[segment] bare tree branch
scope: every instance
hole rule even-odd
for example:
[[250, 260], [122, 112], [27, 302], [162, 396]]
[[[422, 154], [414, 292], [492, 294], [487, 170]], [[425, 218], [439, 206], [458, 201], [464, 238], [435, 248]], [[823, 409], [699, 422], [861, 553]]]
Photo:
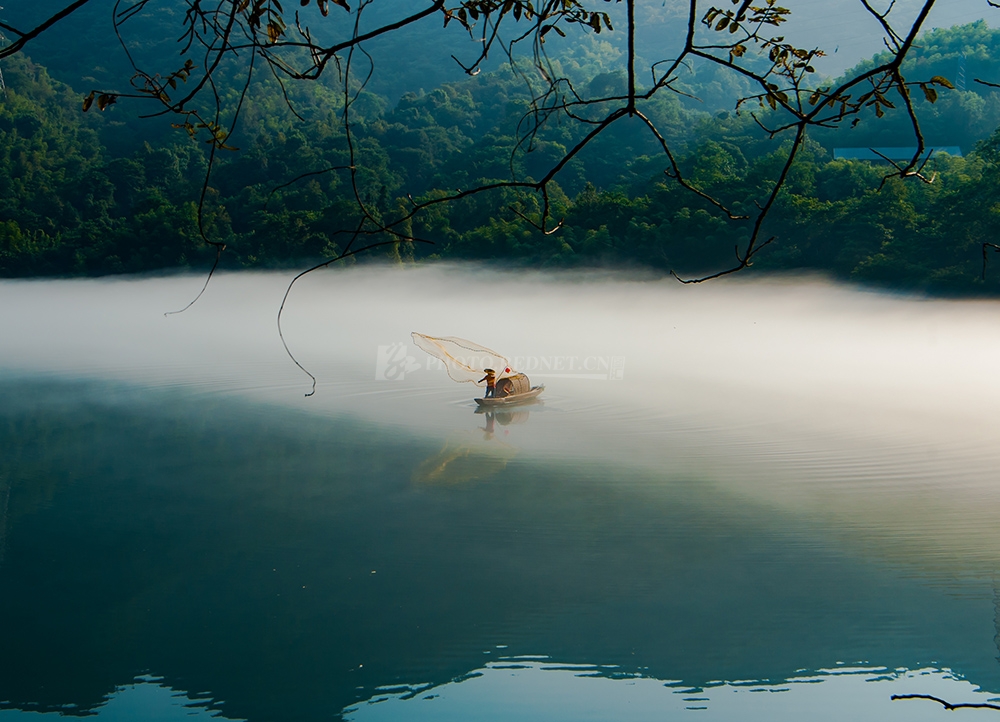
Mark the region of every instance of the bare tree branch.
[[936, 702], [943, 706], [946, 710], [967, 709], [989, 709], [1000, 710], [1000, 705], [989, 703], [950, 703], [945, 700], [932, 695], [920, 694], [906, 694], [902, 695], [892, 695], [890, 699], [894, 701], [899, 700], [922, 699]]
[[0, 59], [12, 56], [23, 50], [27, 43], [34, 39], [56, 24], [62, 21], [80, 8], [87, 4], [91, 0], [76, 0], [65, 7], [31, 30], [22, 32], [7, 24], [0, 22], [0, 30], [5, 30], [17, 36], [15, 40], [8, 45], [0, 48]]

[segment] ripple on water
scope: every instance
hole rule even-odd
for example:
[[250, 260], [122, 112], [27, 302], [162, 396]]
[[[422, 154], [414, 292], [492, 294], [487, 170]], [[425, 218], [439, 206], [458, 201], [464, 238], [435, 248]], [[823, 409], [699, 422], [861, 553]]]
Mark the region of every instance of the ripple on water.
[[847, 719], [863, 722], [930, 722], [953, 719], [955, 713], [930, 700], [892, 700], [893, 695], [926, 694], [938, 696], [952, 703], [984, 703], [995, 699], [995, 694], [975, 687], [947, 670], [929, 668], [912, 670], [845, 666], [799, 674], [784, 680], [715, 682], [693, 687], [681, 681], [664, 681], [599, 665], [557, 663], [533, 657], [518, 657], [489, 664], [450, 683], [397, 691], [383, 690], [366, 701], [347, 708], [342, 715], [350, 722], [477, 719], [486, 722], [515, 719], [551, 722], [612, 719], [627, 722], [640, 722], [678, 718], [696, 710], [698, 720], [715, 721], [747, 720], [840, 722]]

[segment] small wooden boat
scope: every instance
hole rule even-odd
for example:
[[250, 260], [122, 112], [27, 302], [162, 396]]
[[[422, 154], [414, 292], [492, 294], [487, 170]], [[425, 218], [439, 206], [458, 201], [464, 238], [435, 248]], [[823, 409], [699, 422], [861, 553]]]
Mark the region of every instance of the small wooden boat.
[[499, 397], [475, 398], [476, 403], [481, 407], [506, 407], [533, 402], [545, 388], [544, 384], [532, 387], [527, 391]]

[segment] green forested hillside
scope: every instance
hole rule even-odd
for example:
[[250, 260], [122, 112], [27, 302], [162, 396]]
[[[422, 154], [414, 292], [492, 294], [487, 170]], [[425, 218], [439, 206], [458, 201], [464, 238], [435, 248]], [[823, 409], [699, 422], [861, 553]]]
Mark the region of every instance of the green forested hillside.
[[[965, 157], [933, 160], [934, 183], [890, 181], [879, 191], [885, 168], [875, 164], [832, 160], [836, 146], [898, 145], [906, 121], [900, 112], [865, 119], [852, 129], [814, 131], [764, 231], [775, 239], [756, 260], [756, 270], [811, 269], [864, 281], [953, 292], [1000, 289], [1000, 272], [980, 282], [981, 243], [998, 241], [997, 183], [1000, 178], [1000, 97], [994, 89], [971, 82], [971, 76], [1000, 78], [990, 50], [1000, 46], [1000, 33], [981, 23], [927, 34], [907, 73], [947, 75], [964, 52], [969, 78], [966, 91], [942, 91], [937, 103], [919, 102], [928, 143], [961, 146]], [[8, 89], [0, 104], [0, 276], [99, 274], [208, 266], [215, 254], [199, 240], [196, 207], [207, 161], [207, 147], [160, 119], [138, 121], [125, 102], [100, 114], [80, 113], [82, 91], [54, 81], [44, 67], [23, 57], [3, 62]], [[507, 189], [436, 207], [415, 219], [411, 233], [435, 244], [401, 249], [404, 257], [475, 258], [538, 265], [640, 265], [689, 275], [731, 266], [734, 248], [750, 233], [746, 221], [732, 221], [663, 174], [667, 164], [650, 136], [636, 123], [622, 122], [600, 138], [558, 175], [552, 203], [564, 226], [555, 234], [543, 235], [523, 218], [537, 210], [538, 198]], [[233, 143], [241, 150], [223, 154], [213, 173], [203, 215], [206, 235], [229, 246], [222, 262], [230, 267], [269, 267], [302, 263], [333, 254], [357, 216], [347, 171], [330, 169], [349, 162], [337, 93], [319, 83], [294, 86], [291, 100], [304, 122], [292, 116], [272, 78], [258, 78]], [[454, 83], [401, 95], [397, 102], [371, 91], [355, 107], [360, 194], [367, 203], [385, 214], [409, 202], [486, 180], [510, 178], [515, 124], [528, 107], [522, 81], [503, 67]], [[766, 195], [784, 156], [779, 141], [769, 141], [749, 115], [705, 110], [685, 98], [659, 96], [643, 108], [665, 129], [691, 182], [741, 212]], [[561, 123], [540, 134], [532, 152], [514, 157], [517, 175], [536, 178], [586, 131], [577, 123]], [[573, 71], [601, 87], [621, 82], [600, 60], [615, 48], [594, 46], [576, 57]]]

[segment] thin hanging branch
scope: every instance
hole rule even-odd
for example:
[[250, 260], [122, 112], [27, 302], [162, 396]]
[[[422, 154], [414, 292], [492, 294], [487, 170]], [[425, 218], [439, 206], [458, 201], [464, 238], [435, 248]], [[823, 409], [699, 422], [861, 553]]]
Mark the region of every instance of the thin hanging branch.
[[988, 252], [991, 248], [995, 252], [1000, 252], [1000, 245], [990, 242], [984, 242], [982, 245], [982, 265], [981, 280], [985, 281], [986, 275], [986, 271], [988, 260]]
[[202, 287], [198, 293], [187, 305], [180, 309], [163, 313], [165, 317], [182, 313], [191, 308], [202, 296], [205, 292], [217, 269], [223, 252], [226, 248], [225, 244], [217, 244], [215, 259]]

